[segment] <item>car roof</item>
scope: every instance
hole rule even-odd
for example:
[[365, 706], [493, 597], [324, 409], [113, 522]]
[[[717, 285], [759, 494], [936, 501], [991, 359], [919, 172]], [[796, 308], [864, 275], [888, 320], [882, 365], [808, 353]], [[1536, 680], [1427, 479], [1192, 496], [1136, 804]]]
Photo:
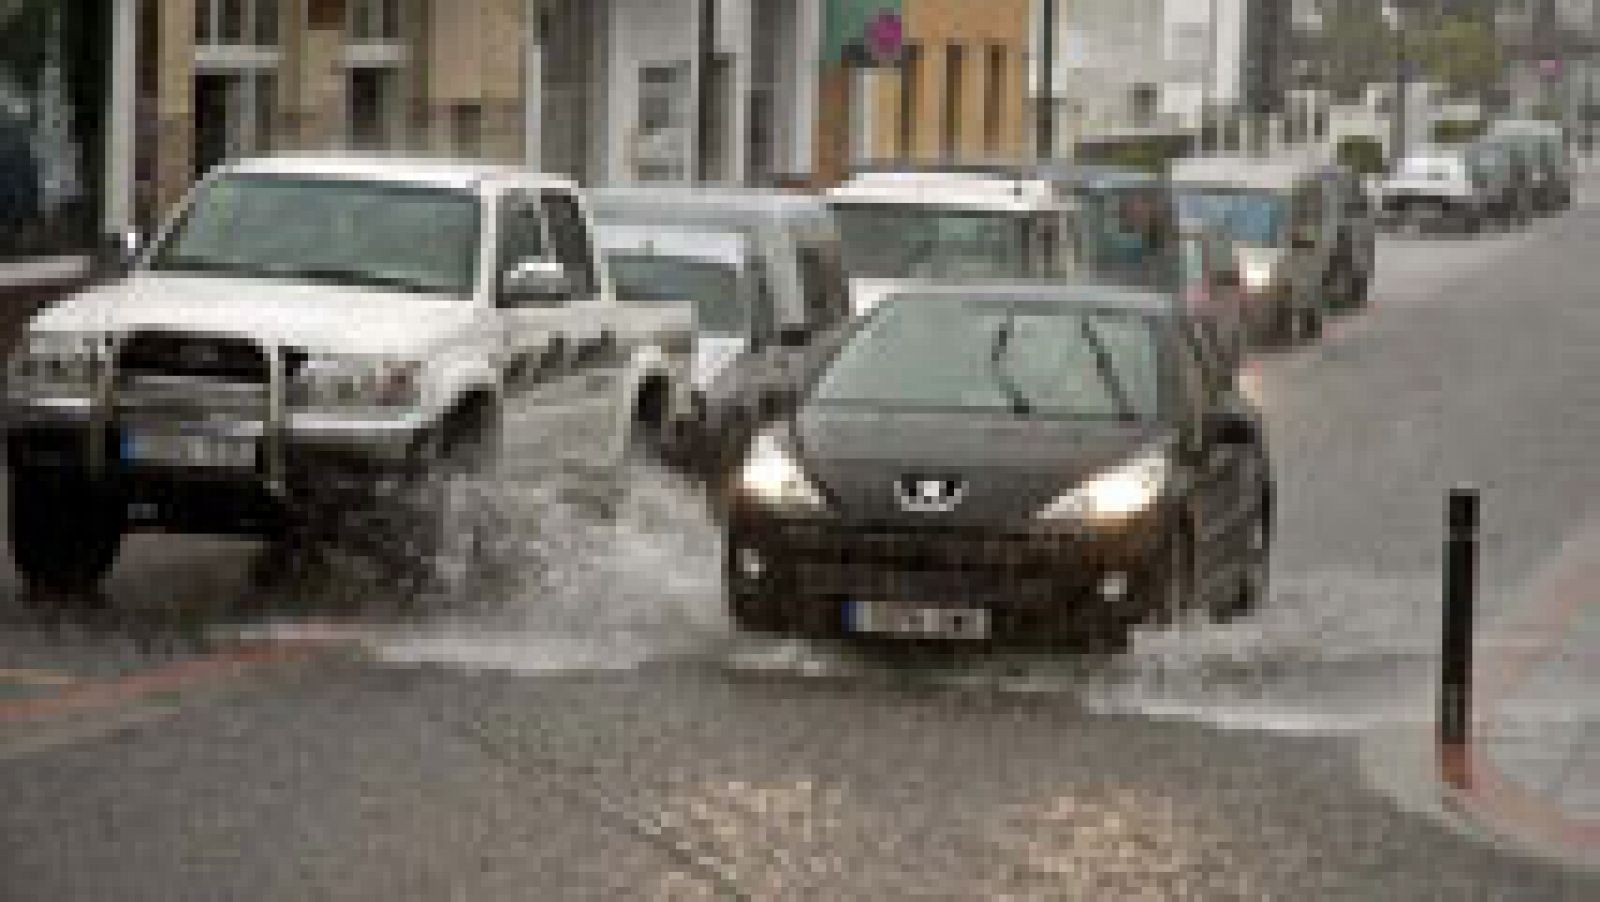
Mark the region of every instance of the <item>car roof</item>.
[[1200, 182], [1232, 184], [1259, 190], [1280, 191], [1292, 188], [1295, 182], [1309, 178], [1319, 178], [1339, 170], [1330, 161], [1313, 156], [1263, 157], [1218, 156], [1214, 157], [1194, 157], [1175, 160], [1171, 165], [1169, 177], [1174, 183], [1185, 184]]
[[782, 190], [735, 188], [699, 188], [647, 186], [619, 186], [593, 189], [589, 193], [591, 205], [597, 214], [627, 218], [628, 213], [646, 217], [657, 215], [674, 220], [692, 219], [698, 222], [716, 221], [734, 225], [812, 220], [825, 216], [828, 208], [824, 200], [816, 195]]
[[477, 190], [488, 185], [529, 185], [576, 190], [576, 185], [568, 179], [513, 166], [421, 157], [321, 153], [317, 154], [284, 154], [242, 160], [219, 167], [219, 172], [241, 174], [301, 175], [316, 177], [411, 183], [463, 190]]
[[828, 201], [833, 204], [908, 204], [1021, 212], [1065, 207], [1052, 185], [1044, 179], [986, 172], [911, 169], [864, 172], [829, 190]]
[[1087, 308], [1124, 311], [1152, 315], [1176, 315], [1182, 313], [1182, 305], [1171, 294], [1146, 288], [1086, 282], [1078, 283], [1011, 281], [1004, 282], [978, 281], [910, 287], [893, 293], [884, 300], [907, 299], [969, 299], [983, 301], [1072, 305]]

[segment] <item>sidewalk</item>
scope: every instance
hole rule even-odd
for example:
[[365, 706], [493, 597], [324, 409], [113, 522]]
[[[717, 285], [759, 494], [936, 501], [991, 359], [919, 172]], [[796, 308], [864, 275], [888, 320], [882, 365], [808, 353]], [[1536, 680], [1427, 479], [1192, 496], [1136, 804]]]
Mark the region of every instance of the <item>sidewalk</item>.
[[1512, 616], [1502, 622], [1484, 624], [1481, 634], [1476, 729], [1465, 785], [1447, 788], [1447, 798], [1460, 812], [1491, 832], [1582, 867], [1600, 868], [1600, 529], [1592, 529], [1559, 552], [1551, 570], [1535, 582]]

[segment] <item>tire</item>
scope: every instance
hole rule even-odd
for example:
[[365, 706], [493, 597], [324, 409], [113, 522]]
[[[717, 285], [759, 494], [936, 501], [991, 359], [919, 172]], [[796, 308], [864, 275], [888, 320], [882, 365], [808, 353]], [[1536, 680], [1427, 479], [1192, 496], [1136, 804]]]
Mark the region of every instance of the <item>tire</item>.
[[1324, 316], [1320, 307], [1313, 305], [1307, 305], [1295, 311], [1294, 316], [1293, 343], [1302, 345], [1314, 343], [1322, 336], [1324, 324]]
[[11, 470], [9, 486], [9, 522], [12, 557], [17, 570], [30, 588], [54, 594], [88, 594], [94, 591], [116, 563], [127, 528], [124, 506], [113, 491], [84, 475], [58, 473], [19, 467]]

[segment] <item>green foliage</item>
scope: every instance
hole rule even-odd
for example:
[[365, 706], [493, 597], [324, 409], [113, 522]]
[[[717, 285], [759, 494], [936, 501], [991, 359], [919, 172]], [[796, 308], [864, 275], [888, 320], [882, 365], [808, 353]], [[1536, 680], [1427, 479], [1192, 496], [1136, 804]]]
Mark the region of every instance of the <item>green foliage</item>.
[[1486, 129], [1486, 123], [1480, 119], [1452, 119], [1436, 121], [1432, 130], [1432, 142], [1440, 144], [1451, 144], [1468, 143], [1483, 135]]
[[1430, 78], [1461, 92], [1482, 93], [1495, 85], [1501, 73], [1503, 64], [1500, 45], [1491, 27], [1481, 21], [1446, 16], [1435, 25], [1413, 36], [1410, 41], [1412, 54]]
[[1361, 175], [1371, 175], [1381, 173], [1386, 168], [1386, 161], [1383, 145], [1379, 140], [1366, 136], [1347, 136], [1338, 143], [1336, 151], [1338, 161]]
[[1327, 86], [1339, 99], [1347, 101], [1359, 98], [1367, 85], [1392, 80], [1394, 76], [1395, 48], [1392, 31], [1382, 15], [1379, 4], [1341, 3], [1324, 12], [1323, 37], [1323, 53], [1326, 63]]

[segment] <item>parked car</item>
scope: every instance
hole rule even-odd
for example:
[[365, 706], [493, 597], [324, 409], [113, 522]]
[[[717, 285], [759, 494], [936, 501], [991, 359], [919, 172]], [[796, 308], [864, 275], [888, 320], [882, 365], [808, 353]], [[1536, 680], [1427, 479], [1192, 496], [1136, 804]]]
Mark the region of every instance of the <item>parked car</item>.
[[1492, 188], [1491, 176], [1466, 147], [1417, 148], [1398, 163], [1393, 174], [1384, 179], [1378, 187], [1384, 225], [1392, 227], [1413, 227], [1418, 229], [1449, 230], [1470, 234], [1480, 232], [1496, 215], [1496, 196]]
[[1245, 300], [1245, 315], [1253, 340], [1280, 343], [1314, 340], [1321, 333], [1324, 317], [1329, 311], [1361, 302], [1370, 288], [1372, 260], [1361, 236], [1366, 227], [1351, 225], [1353, 194], [1347, 194], [1340, 179], [1330, 177], [1328, 165], [1319, 161], [1209, 157], [1174, 161], [1171, 174], [1181, 215], [1218, 224], [1237, 244]]
[[1473, 142], [1468, 151], [1472, 162], [1488, 174], [1496, 218], [1503, 227], [1507, 228], [1528, 223], [1536, 211], [1533, 184], [1533, 168], [1530, 154], [1517, 148], [1513, 142], [1488, 137]]
[[1272, 519], [1273, 484], [1260, 420], [1235, 387], [1235, 371], [1212, 353], [1195, 318], [1167, 293], [1117, 287], [994, 284], [912, 290], [887, 299], [849, 333], [813, 379], [795, 413], [757, 436], [724, 491], [727, 598], [732, 618], [752, 631], [983, 640], [1124, 642], [1131, 625], [1154, 615], [1173, 619], [1191, 607], [1229, 616], [1251, 608], [1265, 592]]
[[849, 287], [843, 271], [840, 242], [827, 205], [814, 195], [739, 190], [677, 191], [654, 188], [613, 188], [595, 192], [591, 197], [620, 303], [646, 310], [680, 302], [692, 305], [692, 329], [682, 336], [683, 364], [675, 367], [676, 378], [665, 394], [648, 396], [660, 405], [665, 452], [676, 462], [714, 471], [734, 449], [743, 448], [756, 425], [791, 405], [815, 348], [849, 316]]
[[1496, 123], [1490, 131], [1490, 138], [1515, 144], [1529, 158], [1533, 184], [1531, 188], [1535, 209], [1541, 212], [1555, 212], [1566, 208], [1572, 200], [1572, 175], [1570, 154], [1565, 130], [1557, 124], [1531, 120], [1505, 120]]
[[663, 364], [659, 352], [615, 340], [629, 328], [595, 248], [584, 198], [570, 181], [508, 168], [415, 161], [291, 156], [229, 164], [202, 180], [125, 280], [83, 292], [36, 315], [10, 361], [7, 381], [10, 545], [17, 568], [30, 585], [49, 590], [87, 590], [109, 570], [130, 530], [326, 538], [382, 553], [393, 572], [445, 587], [467, 574], [483, 533], [472, 498], [495, 468], [507, 406], [532, 422], [516, 438], [516, 466], [540, 471], [606, 475], [624, 459], [630, 411]]

